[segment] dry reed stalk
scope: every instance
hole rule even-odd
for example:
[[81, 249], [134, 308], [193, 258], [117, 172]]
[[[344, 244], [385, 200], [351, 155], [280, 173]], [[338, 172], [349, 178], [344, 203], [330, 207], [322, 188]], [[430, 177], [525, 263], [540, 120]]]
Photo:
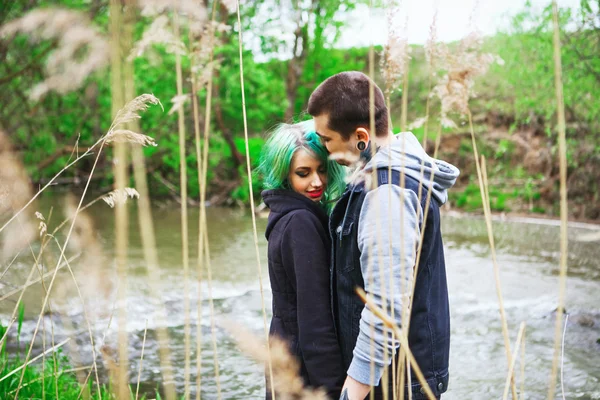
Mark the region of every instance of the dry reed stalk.
[[[163, 386], [166, 400], [175, 400], [176, 396], [172, 371], [169, 334], [164, 324], [167, 314], [161, 297], [159, 264], [150, 203], [143, 149], [138, 146], [132, 146], [132, 159], [134, 178], [138, 191], [138, 221], [140, 229], [145, 263], [151, 289], [151, 293], [155, 296], [156, 305], [155, 310], [159, 357], [160, 369], [163, 380]], [[136, 14], [134, 7], [127, 7], [125, 15], [126, 22], [124, 29], [124, 54], [131, 54], [135, 53], [132, 30], [135, 24]], [[125, 98], [135, 98], [133, 57], [129, 56], [124, 62], [123, 69]], [[135, 45], [139, 51], [139, 43], [144, 41], [148, 32], [154, 33], [159, 38], [162, 32], [158, 29], [149, 28], [144, 34], [142, 40]], [[132, 120], [128, 124], [131, 129], [136, 132], [140, 130], [138, 120]], [[153, 26], [163, 17], [168, 23], [168, 17], [160, 16], [153, 21]], [[161, 31], [166, 33], [166, 28]], [[139, 387], [139, 375], [138, 377], [138, 389]]]
[[[98, 141], [93, 147], [99, 144], [99, 148], [87, 181], [84, 188], [82, 196], [79, 201], [75, 215], [81, 210], [82, 204], [89, 187], [92, 177], [105, 144], [106, 138], [111, 132], [116, 127], [128, 118], [133, 119], [139, 118], [139, 111], [147, 109], [147, 103], [158, 104], [158, 99], [151, 95], [141, 95], [124, 106], [125, 107], [117, 113], [117, 116], [111, 125], [109, 132]], [[36, 326], [25, 359], [25, 363], [29, 360], [35, 339], [39, 329], [40, 321], [42, 320], [43, 314], [48, 303], [49, 297], [61, 263], [65, 257], [65, 250], [73, 232], [75, 222], [75, 218], [71, 224], [68, 232], [55, 268], [52, 273], [52, 277], [48, 287], [48, 291], [44, 298]], [[32, 199], [14, 216], [4, 226], [9, 223], [33, 201]], [[49, 183], [34, 196], [34, 198], [42, 192], [50, 183]], [[22, 383], [24, 372], [19, 380], [19, 387]], [[31, 279], [32, 270], [27, 282]], [[67, 169], [67, 165], [61, 172]], [[51, 180], [52, 182], [58, 175]]]
[[557, 105], [558, 138], [559, 152], [560, 184], [560, 214], [561, 218], [560, 237], [559, 290], [559, 297], [556, 315], [554, 349], [554, 353], [548, 392], [548, 399], [554, 399], [559, 354], [560, 336], [564, 311], [564, 307], [568, 264], [568, 211], [567, 188], [567, 170], [566, 137], [565, 112], [562, 75], [561, 48], [558, 15], [558, 8], [556, 0], [553, 0], [552, 4], [553, 20], [553, 36], [555, 79], [555, 85]]
[[411, 365], [414, 370], [416, 375], [426, 394], [430, 400], [435, 400], [435, 397], [426, 381], [424, 376], [409, 348], [408, 342], [405, 338], [405, 334], [403, 334], [401, 330], [389, 316], [379, 307], [373, 301], [362, 289], [356, 287], [356, 292], [363, 302], [370, 307], [374, 314], [382, 320], [385, 325], [393, 331], [396, 338], [400, 341], [400, 345], [404, 347]]
[[[476, 144], [471, 113], [469, 107], [469, 98], [474, 96], [473, 87], [475, 78], [485, 73], [493, 62], [503, 63], [500, 58], [492, 54], [482, 54], [480, 50], [482, 42], [481, 36], [474, 32], [461, 40], [456, 50], [452, 51], [445, 45], [441, 43], [432, 45], [428, 50], [431, 57], [440, 61], [441, 69], [446, 72], [435, 87], [432, 93], [438, 96], [441, 102], [440, 121], [442, 126], [451, 127], [456, 127], [455, 123], [449, 118], [448, 113], [455, 111], [468, 117], [479, 185], [482, 199], [487, 231], [491, 249], [495, 280], [500, 312], [502, 329], [508, 365], [511, 365], [511, 354], [506, 317], [503, 303], [499, 272], [496, 257], [488, 192], [486, 185], [488, 176], [483, 176]], [[516, 386], [513, 377], [511, 387], [513, 399], [517, 399]]]
[[[0, 220], [6, 219], [7, 215], [15, 213], [23, 207], [33, 195], [28, 175], [23, 165], [15, 153], [6, 134], [0, 129]], [[36, 237], [38, 232], [35, 227], [35, 224], [29, 216], [25, 216], [20, 219], [19, 224], [15, 224], [3, 232], [0, 248], [0, 261], [6, 260], [19, 253], [29, 245]]]
[[[189, 255], [188, 220], [187, 199], [188, 195], [187, 188], [187, 181], [186, 144], [185, 119], [183, 107], [179, 107], [178, 114], [179, 149], [180, 167], [181, 214], [182, 251], [184, 298], [184, 394], [184, 398], [189, 400], [190, 392], [190, 303], [189, 295], [190, 291], [189, 286]], [[176, 76], [177, 96], [183, 96], [183, 82], [181, 60], [181, 55], [177, 52], [175, 56], [176, 64]], [[173, 18], [174, 33], [176, 38], [180, 38], [179, 16], [175, 11]]]
[[145, 329], [144, 332], [142, 345], [140, 359], [140, 363], [138, 372], [138, 376], [135, 395], [134, 400], [137, 400], [139, 395], [139, 389], [140, 383], [143, 364], [143, 359], [146, 340], [146, 336], [148, 327], [148, 320], [146, 319]]
[[[84, 318], [88, 331], [93, 359], [93, 371], [95, 375], [98, 394], [100, 391], [100, 382], [97, 369], [95, 343], [90, 322], [90, 318], [86, 307], [94, 295], [103, 298], [108, 298], [112, 289], [112, 283], [110, 279], [102, 269], [106, 262], [101, 246], [96, 239], [93, 221], [89, 216], [80, 210], [78, 218], [75, 218], [75, 202], [72, 196], [68, 196], [66, 203], [66, 213], [69, 219], [75, 220], [75, 231], [69, 244], [70, 249], [83, 254], [80, 275], [86, 277], [83, 281], [83, 285], [79, 285], [74, 272], [68, 260], [66, 261], [67, 267], [76, 288], [78, 297], [81, 301]], [[91, 308], [94, 310], [104, 308], [100, 305], [94, 303]], [[64, 251], [56, 238], [53, 238], [60, 251]], [[87, 294], [88, 300], [86, 303], [83, 293]], [[60, 290], [59, 293], [67, 293], [67, 290]], [[98, 317], [97, 314], [94, 319]]]
[[162, 291], [160, 285], [160, 265], [157, 252], [155, 233], [153, 223], [151, 206], [147, 181], [147, 175], [142, 148], [134, 147], [132, 153], [134, 176], [136, 187], [140, 195], [138, 203], [138, 220], [142, 242], [145, 263], [151, 289], [156, 301], [155, 313], [159, 355], [164, 392], [166, 400], [175, 400], [176, 396], [171, 361], [170, 338], [164, 323], [167, 319], [167, 314], [161, 296]]
[[[375, 135], [376, 130], [375, 123], [375, 107], [374, 76], [374, 46], [371, 42], [369, 49], [369, 55], [368, 57], [369, 63], [369, 128], [370, 134]], [[375, 400], [374, 388], [375, 384], [374, 380], [375, 370], [374, 356], [375, 352], [375, 344], [374, 340], [375, 332], [375, 326], [371, 323], [370, 346], [370, 380], [369, 384], [370, 388], [369, 395], [370, 400]], [[373, 261], [373, 253], [374, 241], [371, 241], [368, 251], [369, 255], [369, 262], [367, 266], [367, 275], [369, 287], [373, 287], [374, 282]], [[371, 172], [371, 187], [377, 188], [379, 186], [378, 181], [378, 175], [374, 167]], [[376, 230], [380, 232], [380, 211], [379, 204], [377, 201], [376, 206]], [[375, 156], [377, 146], [371, 145], [371, 157]], [[372, 12], [373, 4], [372, 0], [369, 1], [369, 19]], [[384, 343], [384, 360], [387, 361], [387, 347]], [[387, 388], [385, 386], [383, 396], [387, 399]], [[374, 136], [371, 140], [375, 140]], [[381, 263], [380, 265], [380, 273], [381, 271]]]
[[400, 5], [398, 0], [388, 0], [386, 6], [386, 12], [388, 31], [387, 42], [383, 50], [383, 56], [381, 59], [381, 64], [384, 79], [386, 86], [385, 93], [388, 100], [388, 108], [390, 108], [389, 100], [389, 96], [403, 84], [403, 80], [408, 71], [408, 66], [410, 58], [410, 49], [407, 38], [407, 27], [405, 23], [404, 29], [400, 32], [395, 23], [400, 17]]
[[[511, 382], [514, 378], [513, 372], [515, 367], [516, 361], [518, 357], [519, 349], [521, 347], [521, 343], [523, 339], [525, 330], [525, 321], [521, 322], [517, 337], [515, 344], [514, 351], [512, 355], [512, 359], [511, 363], [509, 367], [504, 389], [503, 396], [503, 400], [507, 400], [509, 392], [509, 387], [511, 386]], [[518, 397], [512, 397], [516, 400]]]
[[[208, 243], [205, 205], [207, 178], [208, 158], [212, 96], [212, 81], [215, 32], [212, 28], [203, 34], [202, 40], [208, 35], [208, 42], [206, 46], [200, 46], [200, 52], [194, 51], [191, 58], [192, 66], [192, 102], [193, 108], [198, 180], [200, 184], [200, 199], [199, 204], [200, 208], [199, 223], [197, 274], [199, 292], [198, 303], [197, 342], [196, 344], [197, 356], [196, 364], [198, 373], [196, 379], [197, 388], [196, 399], [200, 400], [201, 394], [201, 343], [202, 331], [201, 327], [202, 305], [202, 292], [201, 288], [202, 278], [202, 267], [204, 263], [207, 267], [211, 326], [211, 332], [213, 347], [213, 357], [215, 368], [215, 377], [218, 398], [221, 398], [218, 357], [216, 342], [216, 333], [214, 323], [214, 306], [212, 296], [212, 273]], [[198, 92], [198, 73], [193, 69], [201, 67], [203, 62], [206, 70], [208, 70], [207, 89], [204, 123], [204, 148], [202, 154], [201, 147], [197, 90]], [[215, 27], [216, 7], [217, 1], [213, 1], [210, 26]], [[207, 47], [209, 49], [207, 54], [203, 47]], [[202, 259], [205, 253], [206, 258]]]
[[[226, 328], [236, 341], [239, 348], [246, 354], [266, 366], [270, 363], [273, 367], [273, 375], [269, 381], [273, 392], [275, 392], [280, 400], [326, 400], [328, 398], [324, 390], [304, 387], [304, 382], [300, 374], [300, 366], [297, 359], [290, 352], [288, 344], [278, 337], [273, 337], [269, 339], [270, 344], [266, 345], [264, 341], [260, 340], [253, 334], [247, 330], [232, 322], [226, 322], [221, 324]], [[267, 348], [271, 348], [270, 352], [265, 351]]]
[[[497, 262], [490, 207], [490, 201], [488, 196], [487, 181], [487, 176], [485, 163], [485, 159], [482, 155], [480, 162], [475, 139], [472, 121], [472, 117], [469, 110], [468, 115], [472, 142], [476, 163], [476, 167], [482, 200], [483, 202], [484, 215], [492, 259], [496, 291], [498, 299], [502, 330], [508, 366], [510, 366], [512, 361], [510, 344], [509, 340], [508, 325], [503, 300], [499, 268]], [[516, 385], [513, 377], [511, 381], [511, 389], [513, 399], [517, 399]]]
[[[57, 40], [58, 48], [47, 58], [46, 67], [47, 77], [43, 82], [33, 87], [30, 96], [33, 100], [39, 100], [51, 90], [63, 94], [81, 87], [88, 76], [106, 66], [109, 50], [108, 43], [83, 13], [59, 8], [37, 8], [22, 17], [6, 24], [0, 30], [0, 36], [11, 37], [18, 33], [28, 34], [33, 42], [38, 42], [44, 40]], [[84, 48], [86, 51], [83, 57], [79, 54]]]
[[[128, 222], [128, 210], [124, 204], [117, 204], [115, 208], [115, 253], [117, 273], [119, 281], [117, 298], [119, 302], [118, 325], [118, 372], [114, 375], [117, 394], [118, 399], [125, 399], [129, 394], [129, 341], [127, 329], [128, 318], [127, 313], [127, 257], [129, 229]], [[123, 6], [121, 0], [110, 0], [109, 7], [110, 15], [111, 55], [111, 89], [112, 111], [113, 118], [117, 118], [118, 110], [124, 106], [123, 66], [123, 51], [121, 41], [121, 37], [123, 33]], [[115, 190], [122, 190], [126, 187], [128, 179], [127, 169], [128, 159], [127, 142], [116, 141], [115, 144], [113, 169], [115, 178], [114, 184]], [[118, 132], [130, 132], [126, 129], [113, 130], [113, 137]]]
[[519, 399], [524, 400], [525, 398], [525, 356], [526, 336], [526, 332], [524, 332], [523, 337], [521, 349], [520, 363], [521, 369], [521, 378], [520, 395]]
[[[437, 41], [437, 20], [439, 3], [436, 1], [433, 19], [429, 31], [429, 35], [425, 47], [425, 53], [427, 62], [428, 74], [428, 93], [431, 93], [432, 87], [432, 76], [435, 70], [435, 59], [433, 50]], [[431, 96], [428, 94], [426, 102], [426, 110], [425, 117], [421, 120], [424, 125], [423, 147], [426, 147], [428, 133], [430, 114], [430, 104]], [[416, 124], [420, 123], [415, 121]]]
[[[201, 209], [200, 213], [198, 231], [199, 231], [198, 240], [197, 275], [198, 289], [197, 312], [196, 337], [196, 368], [197, 372], [196, 377], [196, 399], [200, 400], [201, 394], [201, 374], [202, 350], [201, 346], [202, 332], [202, 292], [201, 288], [202, 280], [202, 265], [204, 225], [202, 221], [202, 207], [204, 206], [203, 191], [201, 186], [200, 191], [200, 198], [199, 205]], [[203, 176], [202, 165], [202, 155], [200, 145], [200, 135], [198, 101], [197, 94], [198, 90], [195, 75], [192, 73], [192, 102], [194, 122], [194, 128], [196, 152], [198, 181], [202, 187], [203, 182], [202, 180]], [[209, 90], [207, 93], [207, 108], [210, 108], [210, 100], [212, 85], [212, 78], [209, 82]], [[207, 112], [205, 123], [210, 124], [210, 112]], [[214, 17], [214, 12], [216, 1], [213, 1], [213, 19]], [[206, 140], [204, 145], [207, 146]]]
[[[263, 318], [264, 332], [267, 342], [267, 347], [269, 377], [273, 382], [273, 367], [271, 357], [271, 351], [269, 341], [269, 334], [267, 324], [262, 276], [262, 269], [258, 244], [258, 239], [252, 182], [252, 176], [248, 138], [248, 131], [246, 109], [243, 64], [243, 43], [242, 32], [243, 28], [241, 23], [240, 6], [239, 0], [237, 0], [238, 37], [239, 45], [240, 77], [241, 86], [242, 108], [244, 127], [244, 131], [247, 172], [252, 221], [254, 245], [257, 264], [257, 268], [261, 298], [261, 309]], [[272, 399], [276, 400], [274, 388], [272, 386]]]
[[[75, 218], [72, 223], [64, 243], [62, 247], [61, 252], [50, 283], [45, 296], [43, 302], [36, 326], [25, 358], [24, 365], [28, 362], [39, 327], [41, 321], [46, 307], [48, 304], [50, 294], [57, 274], [58, 268], [65, 254], [65, 250], [73, 231], [75, 223]], [[103, 146], [103, 142], [95, 160], [91, 171], [85, 186], [84, 191], [77, 208], [76, 215], [79, 210], [89, 187], [93, 173], [97, 165]], [[19, 387], [15, 396], [16, 398], [18, 395], [20, 386], [22, 385], [25, 370], [23, 370], [18, 385]]]

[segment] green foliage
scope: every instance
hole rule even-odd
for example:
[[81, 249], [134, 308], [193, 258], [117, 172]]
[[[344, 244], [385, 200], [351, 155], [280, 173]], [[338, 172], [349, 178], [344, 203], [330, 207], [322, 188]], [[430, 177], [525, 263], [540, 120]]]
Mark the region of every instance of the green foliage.
[[[262, 142], [262, 134], [284, 120], [288, 106], [290, 70], [300, 68], [293, 105], [294, 120], [307, 119], [302, 113], [313, 89], [327, 77], [344, 70], [367, 71], [369, 48], [336, 49], [336, 42], [344, 23], [344, 14], [366, 1], [361, 0], [278, 3], [257, 0], [243, 8], [242, 21], [244, 32], [261, 51], [243, 51], [247, 119], [253, 167]], [[62, 168], [72, 156], [68, 146], [78, 145], [80, 151], [99, 139], [111, 123], [111, 99], [110, 74], [107, 69], [89, 77], [82, 88], [66, 95], [50, 94], [36, 104], [28, 100], [27, 95], [31, 87], [42, 80], [44, 66], [53, 44], [47, 41], [32, 46], [26, 36], [17, 36], [9, 43], [0, 43], [7, 52], [0, 66], [0, 77], [16, 74], [13, 79], [1, 83], [0, 128], [7, 132], [13, 145], [20, 153], [35, 184], [45, 182]], [[470, 103], [477, 133], [485, 133], [495, 121], [511, 132], [525, 128], [548, 136], [549, 143], [556, 143], [556, 120], [551, 13], [549, 7], [538, 13], [527, 1], [521, 12], [512, 18], [509, 30], [484, 39], [483, 51], [499, 55], [504, 65], [493, 65], [488, 73], [477, 81], [474, 88], [477, 95]], [[600, 88], [600, 5], [597, 0], [582, 0], [578, 10], [560, 9], [564, 93], [566, 110], [569, 172], [590, 165], [600, 154], [600, 103], [595, 100]], [[239, 182], [230, 197], [239, 202], [248, 200], [246, 171], [235, 158], [235, 150], [243, 155], [243, 123], [237, 28], [237, 16], [221, 14], [219, 18], [233, 27], [232, 31], [221, 35], [221, 43], [214, 51], [219, 64], [214, 73], [208, 179], [210, 191], [229, 186], [227, 182]], [[140, 121], [142, 132], [155, 138], [159, 146], [144, 149], [148, 165], [152, 196], [166, 196], [171, 192], [151, 176], [156, 175], [178, 187], [179, 179], [179, 148], [176, 113], [169, 115], [156, 106], [145, 113]], [[152, 93], [162, 100], [166, 110], [170, 109], [170, 100], [176, 95], [174, 55], [159, 46], [134, 61], [136, 93]], [[429, 97], [432, 83], [422, 46], [412, 45], [408, 95], [408, 123], [425, 116], [428, 98], [430, 102], [428, 136], [432, 141], [438, 131], [439, 99]], [[186, 117], [186, 158], [190, 196], [197, 197], [199, 190], [191, 103], [184, 105]], [[499, 161], [494, 177], [509, 179], [517, 168], [501, 164], [513, 158], [514, 144], [509, 140], [501, 140], [496, 149], [482, 149], [482, 154]], [[108, 6], [90, 7], [90, 2], [81, 0], [61, 0], [61, 6], [87, 11], [101, 32], [108, 32]], [[95, 173], [103, 177], [93, 182], [102, 189], [112, 186], [111, 150], [107, 149]], [[0, 23], [21, 16], [31, 8], [51, 3], [41, 1], [13, 2], [2, 17]], [[284, 11], [297, 18], [301, 40], [296, 45], [280, 32], [295, 34], [286, 23], [289, 19], [268, 17]], [[396, 89], [391, 96], [390, 112], [395, 132], [399, 130], [402, 92]], [[85, 177], [93, 162], [91, 156], [63, 175], [64, 180]], [[191, 93], [189, 60], [183, 56], [184, 92]], [[136, 40], [150, 24], [149, 20], [140, 17], [134, 28]], [[206, 89], [197, 92], [202, 128]], [[461, 143], [458, 156], [461, 160], [473, 153], [469, 143]], [[533, 187], [517, 196], [530, 202], [537, 181], [534, 177]], [[375, 67], [379, 72], [381, 47], [375, 47]], [[498, 197], [497, 208], [506, 209], [509, 198]], [[460, 203], [474, 204], [467, 191]], [[421, 141], [425, 130], [421, 127], [413, 131]], [[384, 83], [378, 71], [374, 80], [383, 88]], [[260, 183], [257, 179], [255, 193], [259, 193]], [[459, 131], [466, 132], [466, 126], [460, 124]]]
[[[16, 372], [0, 382], [0, 399], [13, 400], [19, 387], [19, 398], [27, 399], [74, 400], [81, 398], [82, 387], [70, 365], [67, 357], [59, 349], [45, 358], [43, 368], [39, 362], [31, 364], [23, 369]], [[0, 350], [0, 378], [4, 377], [21, 367], [25, 361], [20, 353], [12, 354], [7, 351], [7, 340]], [[102, 385], [98, 394], [95, 383], [90, 380], [83, 390], [88, 393], [91, 400], [116, 400], [110, 385]], [[7, 328], [0, 323], [0, 337], [4, 337]], [[24, 378], [19, 386], [22, 374]], [[131, 399], [135, 397], [132, 392]], [[141, 396], [142, 400], [147, 396]]]

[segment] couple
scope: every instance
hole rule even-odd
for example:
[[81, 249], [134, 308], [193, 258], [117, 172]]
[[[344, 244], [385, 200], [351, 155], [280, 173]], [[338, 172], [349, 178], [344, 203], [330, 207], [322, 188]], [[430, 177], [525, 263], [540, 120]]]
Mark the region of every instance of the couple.
[[[326, 79], [310, 96], [307, 110], [314, 120], [291, 125], [284, 124], [272, 133], [263, 150], [261, 167], [266, 189], [262, 194], [264, 202], [271, 210], [267, 227], [269, 273], [273, 295], [273, 315], [269, 334], [285, 339], [301, 365], [301, 374], [306, 384], [313, 387], [323, 387], [332, 399], [362, 400], [367, 397], [373, 384], [376, 399], [382, 399], [384, 390], [393, 399], [391, 366], [394, 356], [398, 365], [398, 341], [392, 338], [382, 321], [356, 296], [355, 287], [363, 288], [379, 307], [394, 318], [398, 327], [405, 328], [401, 310], [408, 305], [414, 278], [414, 291], [410, 316], [409, 346], [433, 393], [439, 398], [447, 389], [450, 330], [448, 297], [439, 208], [447, 199], [447, 189], [453, 185], [459, 173], [456, 167], [428, 156], [412, 133], [391, 134], [388, 125], [388, 112], [381, 90], [374, 84], [375, 132], [370, 130], [369, 77], [359, 72], [344, 72]], [[354, 179], [346, 186], [344, 165], [349, 165], [356, 159], [360, 159], [358, 175], [370, 177], [374, 171], [378, 179]], [[411, 373], [411, 387], [405, 386], [405, 399], [411, 389], [413, 399], [426, 399], [425, 394], [415, 375]], [[422, 246], [417, 276], [413, 277], [418, 247]], [[381, 379], [387, 369], [388, 379]], [[377, 150], [371, 159], [373, 145]]]

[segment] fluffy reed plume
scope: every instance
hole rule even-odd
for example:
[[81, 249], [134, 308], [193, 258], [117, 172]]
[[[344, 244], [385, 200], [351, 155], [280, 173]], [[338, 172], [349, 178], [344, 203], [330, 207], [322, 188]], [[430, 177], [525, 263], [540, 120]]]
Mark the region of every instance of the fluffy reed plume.
[[381, 61], [383, 73], [386, 84], [386, 95], [390, 95], [395, 90], [401, 86], [403, 78], [407, 72], [410, 55], [410, 48], [407, 37], [406, 26], [402, 31], [397, 27], [397, 22], [400, 18], [400, 6], [397, 0], [389, 0], [386, 9], [386, 13], [388, 25], [388, 41], [384, 48]]
[[191, 72], [195, 78], [197, 89], [203, 88], [208, 83], [212, 76], [212, 72], [218, 65], [219, 60], [214, 60], [211, 56], [214, 50], [221, 42], [217, 34], [222, 34], [230, 31], [231, 27], [222, 23], [211, 21], [204, 28], [199, 40], [193, 42], [192, 46], [191, 61]]
[[461, 40], [456, 49], [449, 48], [445, 43], [432, 44], [427, 51], [429, 56], [439, 60], [441, 69], [446, 72], [431, 92], [441, 100], [441, 122], [444, 127], [456, 127], [456, 123], [447, 116], [451, 112], [457, 112], [465, 116], [469, 111], [468, 102], [470, 98], [475, 96], [473, 89], [475, 78], [486, 73], [492, 63], [497, 62], [502, 65], [503, 60], [496, 55], [481, 52], [482, 38], [480, 34], [473, 32]]
[[179, 110], [190, 98], [190, 94], [185, 94], [181, 95], [177, 95], [172, 98], [171, 101], [174, 104], [168, 112], [168, 116]]
[[146, 135], [132, 131], [128, 129], [118, 129], [123, 125], [141, 118], [140, 112], [147, 110], [149, 106], [158, 104], [164, 109], [158, 98], [151, 94], [143, 94], [130, 101], [122, 109], [118, 111], [109, 130], [104, 138], [105, 143], [116, 142], [125, 142], [139, 144], [144, 146], [149, 145], [156, 146], [154, 139]]
[[[300, 367], [298, 362], [295, 357], [290, 354], [289, 348], [286, 342], [273, 336], [270, 340], [270, 352], [273, 374], [270, 383], [275, 390], [276, 398], [282, 400], [326, 400], [327, 398], [325, 391], [318, 389], [306, 388], [300, 375]], [[252, 333], [232, 323], [223, 324], [232, 335], [243, 352], [266, 366], [269, 362], [269, 357], [265, 343], [259, 339]]]
[[236, 12], [237, 8], [237, 0], [221, 0], [222, 5], [226, 8], [229, 13], [232, 14]]
[[47, 225], [45, 221], [46, 221], [42, 214], [40, 212], [36, 211], [35, 216], [36, 214], [36, 218], [40, 221], [38, 227], [39, 235], [42, 239], [44, 237], [47, 231]]
[[102, 197], [102, 200], [106, 202], [111, 208], [114, 208], [116, 204], [125, 204], [129, 198], [135, 198], [139, 199], [139, 194], [136, 189], [127, 187], [123, 189], [117, 189], [110, 192], [106, 195]]
[[[20, 210], [28, 201], [33, 195], [28, 176], [22, 164], [13, 151], [12, 147], [5, 133], [0, 130], [0, 221], [4, 221]], [[2, 236], [0, 246], [0, 260], [4, 260], [17, 253], [31, 242], [37, 235], [37, 230], [33, 221], [27, 216], [22, 215], [16, 222], [10, 225], [2, 231]]]
[[192, 0], [180, 0], [176, 1], [170, 0], [139, 0], [138, 3], [142, 11], [142, 15], [146, 16], [155, 17], [165, 13], [169, 11], [176, 12], [187, 19], [187, 25], [192, 31], [198, 33], [202, 31], [205, 22], [207, 18], [206, 8], [204, 7], [203, 2]]
[[[0, 36], [11, 37], [18, 33], [28, 34], [33, 42], [38, 42], [44, 40], [56, 40], [58, 44], [57, 48], [48, 58], [46, 65], [47, 78], [31, 90], [30, 97], [34, 100], [38, 100], [50, 91], [56, 91], [63, 94], [81, 86], [87, 77], [107, 64], [109, 49], [107, 42], [83, 13], [57, 8], [34, 9], [22, 17], [10, 22], [0, 29]], [[81, 56], [81, 50], [85, 50], [85, 54]]]
[[188, 53], [185, 45], [179, 38], [175, 37], [171, 28], [169, 25], [169, 18], [164, 15], [159, 15], [154, 19], [152, 23], [144, 32], [141, 39], [133, 46], [131, 53], [128, 58], [130, 60], [136, 57], [140, 57], [146, 53], [153, 45], [164, 45], [168, 53], [184, 55]]

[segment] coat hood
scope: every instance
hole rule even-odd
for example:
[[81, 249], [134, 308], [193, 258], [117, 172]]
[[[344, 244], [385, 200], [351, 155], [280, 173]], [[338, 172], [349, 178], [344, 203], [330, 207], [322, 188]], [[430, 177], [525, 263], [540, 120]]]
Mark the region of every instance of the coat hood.
[[288, 214], [294, 211], [303, 209], [312, 212], [321, 222], [325, 227], [327, 226], [328, 216], [320, 204], [313, 201], [293, 191], [289, 190], [278, 189], [276, 190], [266, 190], [261, 193], [264, 202], [270, 210], [265, 236], [268, 241], [273, 229], [279, 220]]
[[447, 162], [429, 157], [415, 136], [410, 132], [401, 132], [391, 138], [389, 144], [381, 147], [369, 162], [365, 165], [365, 171], [370, 171], [375, 168], [387, 168], [391, 165], [392, 169], [400, 171], [404, 169], [405, 174], [410, 177], [420, 181], [425, 188], [431, 188], [433, 197], [437, 200], [439, 204], [444, 204], [448, 197], [447, 190], [453, 186], [460, 172], [457, 167]]

